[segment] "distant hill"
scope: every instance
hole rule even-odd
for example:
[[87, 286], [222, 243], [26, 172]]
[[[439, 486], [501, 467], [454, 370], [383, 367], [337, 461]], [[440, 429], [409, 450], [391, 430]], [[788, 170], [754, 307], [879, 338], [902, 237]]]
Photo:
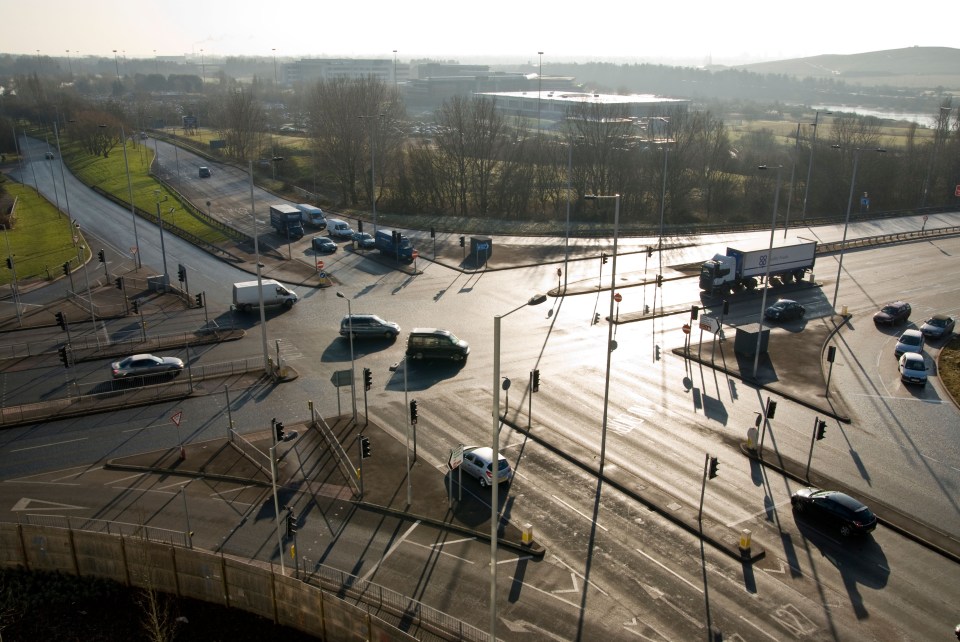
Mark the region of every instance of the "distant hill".
[[928, 88], [942, 87], [960, 96], [960, 49], [944, 47], [913, 47], [845, 55], [828, 54], [804, 58], [748, 64], [728, 68], [748, 71], [761, 74], [783, 74], [799, 78], [832, 79], [859, 85]]

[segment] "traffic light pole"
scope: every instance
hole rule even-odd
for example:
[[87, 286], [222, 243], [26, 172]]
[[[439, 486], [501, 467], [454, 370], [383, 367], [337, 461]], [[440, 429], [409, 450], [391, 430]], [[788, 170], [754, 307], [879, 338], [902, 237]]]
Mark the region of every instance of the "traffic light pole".
[[705, 488], [708, 474], [708, 470], [710, 459], [709, 452], [705, 456], [705, 462], [703, 472], [702, 483], [698, 515], [698, 524], [702, 524], [702, 515], [705, 492]]

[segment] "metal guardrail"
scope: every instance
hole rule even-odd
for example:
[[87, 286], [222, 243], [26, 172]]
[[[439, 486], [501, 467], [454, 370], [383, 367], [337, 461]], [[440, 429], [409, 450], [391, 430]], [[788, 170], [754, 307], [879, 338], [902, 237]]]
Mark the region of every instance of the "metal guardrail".
[[356, 477], [356, 470], [338, 438], [334, 434], [326, 422], [322, 417], [317, 417], [311, 425], [319, 430], [329, 446], [334, 452], [335, 457], [345, 476], [349, 481], [354, 491], [355, 496], [360, 497], [361, 493], [359, 482]]
[[90, 518], [56, 515], [22, 514], [19, 519], [21, 523], [29, 525], [50, 527], [81, 531], [88, 531], [139, 539], [167, 544], [184, 548], [192, 548], [189, 536], [185, 532], [150, 526]]

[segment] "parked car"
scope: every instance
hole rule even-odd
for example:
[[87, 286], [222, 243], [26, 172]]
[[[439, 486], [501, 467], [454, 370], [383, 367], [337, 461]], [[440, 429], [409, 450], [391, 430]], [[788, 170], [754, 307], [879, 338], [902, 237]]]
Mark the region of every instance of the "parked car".
[[908, 329], [900, 336], [895, 347], [895, 355], [898, 359], [903, 353], [922, 353], [924, 346], [924, 339], [923, 335], [919, 330], [913, 329]]
[[367, 250], [368, 249], [374, 249], [375, 245], [375, 240], [373, 236], [368, 233], [358, 232], [353, 235], [353, 241], [359, 249]]
[[955, 322], [953, 318], [943, 314], [935, 314], [930, 318], [921, 326], [920, 330], [925, 337], [931, 339], [942, 339], [949, 338], [953, 332], [955, 327]]
[[[482, 488], [492, 485], [493, 478], [492, 465], [492, 447], [471, 447], [464, 449], [461, 467], [464, 472], [476, 478]], [[503, 455], [498, 453], [498, 464], [497, 479], [498, 483], [510, 483], [513, 473], [509, 463]]]
[[211, 170], [206, 166], [199, 166], [199, 178], [207, 178], [211, 176]]
[[785, 321], [803, 318], [806, 309], [799, 303], [793, 300], [787, 299], [780, 299], [765, 310], [765, 318], [776, 321]]
[[469, 344], [448, 331], [434, 328], [415, 328], [408, 337], [406, 352], [407, 357], [415, 360], [434, 359], [449, 359], [456, 362], [465, 360], [470, 352]]
[[791, 497], [791, 503], [795, 511], [800, 514], [807, 515], [835, 527], [839, 527], [840, 534], [845, 537], [857, 534], [865, 534], [875, 530], [877, 523], [876, 517], [866, 505], [844, 493], [837, 491], [825, 490], [809, 487], [797, 490]]
[[371, 314], [354, 314], [344, 316], [340, 325], [340, 336], [349, 337], [352, 331], [354, 338], [369, 337], [381, 337], [394, 340], [399, 334], [401, 329], [397, 323], [385, 321], [381, 317]]
[[900, 356], [899, 361], [899, 370], [902, 382], [925, 385], [927, 381], [927, 372], [924, 358], [922, 354], [907, 352]]
[[324, 236], [312, 237], [311, 243], [313, 250], [317, 252], [328, 253], [337, 251], [338, 246], [331, 238]]
[[150, 354], [137, 354], [111, 364], [112, 378], [119, 379], [147, 375], [166, 373], [178, 373], [184, 369], [184, 363], [181, 359], [174, 357], [160, 357]]
[[884, 324], [889, 326], [907, 321], [912, 311], [909, 303], [902, 301], [896, 301], [884, 305], [879, 311], [875, 313], [873, 319], [876, 325]]

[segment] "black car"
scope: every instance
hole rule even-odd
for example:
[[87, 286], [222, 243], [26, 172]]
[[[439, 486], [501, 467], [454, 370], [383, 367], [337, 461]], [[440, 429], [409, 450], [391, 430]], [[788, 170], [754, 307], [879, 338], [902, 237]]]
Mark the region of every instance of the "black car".
[[786, 321], [796, 319], [801, 319], [805, 313], [805, 308], [799, 303], [793, 300], [787, 299], [781, 299], [767, 308], [764, 315], [766, 319], [777, 321]]
[[888, 325], [892, 325], [904, 322], [908, 320], [912, 311], [910, 304], [903, 301], [896, 301], [884, 305], [873, 317], [875, 324], [879, 325], [883, 324]]
[[323, 252], [323, 253], [336, 252], [338, 247], [338, 246], [331, 238], [324, 236], [317, 236], [312, 238], [311, 242], [313, 250], [318, 253]]
[[797, 490], [791, 497], [791, 503], [795, 511], [839, 528], [840, 534], [845, 537], [856, 534], [865, 534], [875, 530], [877, 523], [877, 518], [868, 507], [845, 493], [808, 487]]

